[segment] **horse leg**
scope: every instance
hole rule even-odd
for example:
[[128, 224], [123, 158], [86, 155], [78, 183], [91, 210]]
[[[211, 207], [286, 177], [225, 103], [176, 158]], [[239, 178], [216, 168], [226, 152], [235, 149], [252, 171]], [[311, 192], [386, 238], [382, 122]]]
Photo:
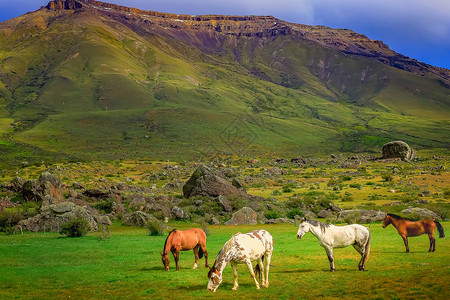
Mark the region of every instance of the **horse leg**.
[[335, 271], [334, 258], [333, 253], [333, 249], [331, 247], [327, 247], [325, 248], [330, 264], [330, 271], [333, 272]]
[[195, 262], [193, 268], [193, 269], [197, 269], [197, 265], [199, 257], [198, 250], [199, 246], [198, 245], [194, 247], [193, 250], [195, 258]]
[[256, 289], [260, 289], [260, 287], [253, 270], [252, 264], [250, 260], [251, 259], [248, 259], [244, 262], [246, 263], [250, 273], [253, 278], [254, 281], [256, 286]]
[[427, 252], [434, 252], [435, 250], [435, 241], [436, 241], [433, 235], [431, 234], [427, 235], [429, 236], [430, 244], [429, 251]]
[[230, 262], [231, 265], [233, 270], [234, 284], [232, 290], [237, 290], [239, 286], [238, 281], [238, 277], [237, 264], [233, 262]]
[[363, 246], [362, 248], [356, 241], [355, 244], [352, 245], [357, 252], [361, 255], [361, 259], [358, 265], [360, 271], [364, 271], [364, 260], [365, 258], [363, 249], [362, 251]]
[[265, 276], [264, 271], [265, 273], [265, 268], [263, 263], [263, 259], [262, 256], [259, 260], [258, 258], [257, 264], [258, 264], [260, 269], [261, 283], [262, 286], [265, 286]]
[[263, 286], [267, 288], [269, 287], [269, 273], [271, 258], [272, 252], [266, 252], [265, 256], [264, 265], [264, 270], [266, 274], [265, 275], [265, 285], [263, 282]]
[[179, 269], [178, 261], [179, 259], [179, 251], [175, 252], [173, 252], [174, 259], [176, 264], [176, 271], [180, 270]]
[[200, 245], [201, 249], [202, 247], [203, 254], [205, 258], [205, 267], [209, 267], [208, 260], [208, 253], [206, 249], [206, 245]]
[[408, 240], [406, 235], [404, 236], [402, 236], [406, 249], [406, 253], [410, 252], [409, 251]]

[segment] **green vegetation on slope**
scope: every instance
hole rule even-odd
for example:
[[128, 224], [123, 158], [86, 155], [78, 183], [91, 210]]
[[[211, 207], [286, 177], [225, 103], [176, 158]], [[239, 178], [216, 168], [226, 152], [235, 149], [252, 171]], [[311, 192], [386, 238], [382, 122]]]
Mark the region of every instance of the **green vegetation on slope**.
[[[191, 158], [212, 145], [216, 151], [240, 153], [266, 152], [295, 154], [308, 152], [359, 151], [377, 151], [385, 141], [401, 138], [415, 147], [448, 147], [450, 123], [448, 89], [434, 80], [389, 67], [369, 58], [346, 55], [321, 45], [292, 36], [256, 37], [224, 36], [220, 51], [202, 51], [191, 44], [157, 34], [144, 33], [127, 24], [81, 12], [53, 12], [41, 10], [17, 19], [10, 28], [0, 30], [0, 140], [16, 146], [17, 156], [10, 152], [15, 159], [21, 160], [21, 144], [57, 155], [91, 159], [100, 158]], [[230, 147], [230, 140], [237, 145]]]

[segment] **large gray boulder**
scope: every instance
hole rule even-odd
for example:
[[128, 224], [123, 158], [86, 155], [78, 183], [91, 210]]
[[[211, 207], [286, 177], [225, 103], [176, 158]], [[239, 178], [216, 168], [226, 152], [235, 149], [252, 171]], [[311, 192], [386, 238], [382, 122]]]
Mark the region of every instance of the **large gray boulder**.
[[381, 211], [373, 210], [369, 210], [353, 209], [351, 210], [343, 210], [339, 212], [338, 218], [340, 221], [344, 221], [354, 223], [370, 223], [384, 220], [386, 213]]
[[22, 187], [22, 194], [23, 198], [27, 201], [40, 201], [47, 200], [46, 205], [56, 203], [64, 200], [62, 189], [63, 185], [60, 179], [47, 172], [43, 172], [38, 180], [30, 180], [25, 182]]
[[[51, 204], [41, 207], [41, 213], [31, 218], [21, 221], [20, 225], [24, 226], [28, 230], [36, 232], [41, 231], [60, 231], [61, 225], [76, 218], [81, 218], [87, 221], [92, 231], [96, 231], [98, 228], [97, 220], [95, 215], [85, 207], [80, 206], [70, 202], [62, 202], [55, 204]], [[107, 222], [106, 217], [101, 220]]]
[[132, 226], [145, 227], [148, 221], [152, 216], [142, 211], [136, 211], [124, 215], [123, 214], [122, 221], [125, 225]]
[[414, 159], [415, 157], [416, 151], [409, 146], [408, 144], [402, 141], [393, 141], [383, 145], [382, 152], [382, 157], [385, 158], [401, 158], [402, 160], [409, 161]]
[[414, 208], [410, 208], [402, 210], [401, 213], [405, 218], [418, 219], [429, 219], [441, 221], [441, 219], [439, 215], [425, 208], [421, 208], [415, 207]]
[[233, 214], [231, 219], [224, 224], [226, 225], [256, 225], [257, 223], [257, 214], [254, 210], [249, 207], [243, 207], [243, 208]]
[[224, 178], [216, 173], [210, 168], [204, 165], [202, 165], [196, 170], [186, 182], [183, 188], [183, 195], [187, 198], [194, 196], [208, 196], [217, 197], [221, 195], [226, 196], [240, 196], [247, 197], [246, 192], [241, 189], [239, 189], [234, 186]]

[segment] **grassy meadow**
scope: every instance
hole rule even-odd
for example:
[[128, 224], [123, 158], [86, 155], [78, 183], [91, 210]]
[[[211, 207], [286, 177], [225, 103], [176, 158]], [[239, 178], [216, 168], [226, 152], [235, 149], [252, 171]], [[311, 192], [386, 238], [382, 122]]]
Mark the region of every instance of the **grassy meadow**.
[[[437, 239], [435, 253], [428, 253], [428, 236], [410, 238], [411, 253], [406, 253], [401, 238], [393, 227], [382, 228], [380, 223], [365, 225], [370, 228], [372, 236], [371, 252], [365, 272], [358, 272], [357, 265], [360, 255], [351, 247], [335, 250], [336, 273], [329, 272], [329, 264], [325, 252], [314, 236], [308, 233], [300, 240], [296, 239], [296, 225], [214, 226], [209, 226], [210, 234], [207, 238], [207, 247], [211, 266], [223, 244], [236, 232], [247, 232], [262, 227], [273, 234], [275, 244], [270, 273], [270, 288], [257, 291], [245, 266], [239, 265], [239, 291], [232, 291], [232, 271], [230, 266], [225, 267], [223, 283], [214, 294], [206, 290], [207, 280], [207, 270], [204, 266], [204, 259], [199, 260], [199, 269], [192, 270], [194, 259], [192, 251], [180, 253], [180, 271], [176, 272], [172, 255], [170, 272], [163, 271], [160, 255], [166, 236], [149, 236], [145, 229], [125, 227], [117, 223], [112, 226], [110, 236], [106, 237], [100, 233], [91, 233], [82, 238], [67, 238], [55, 233], [28, 233], [10, 236], [0, 235], [0, 251], [2, 255], [0, 262], [0, 297], [5, 299], [20, 298], [36, 299], [53, 298], [106, 298], [110, 299], [133, 298], [170, 299], [180, 297], [184, 299], [222, 299], [232, 297], [238, 299], [289, 299], [340, 298], [391, 299], [444, 299], [450, 297], [450, 243], [449, 238]], [[168, 223], [171, 228], [185, 229], [199, 226], [191, 223]], [[450, 221], [441, 222], [448, 237]]]

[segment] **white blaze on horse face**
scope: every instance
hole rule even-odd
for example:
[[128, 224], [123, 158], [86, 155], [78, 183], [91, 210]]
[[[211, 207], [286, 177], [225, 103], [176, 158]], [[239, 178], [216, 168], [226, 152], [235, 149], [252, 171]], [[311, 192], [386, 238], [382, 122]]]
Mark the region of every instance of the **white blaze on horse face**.
[[207, 286], [207, 290], [210, 291], [215, 292], [220, 284], [221, 284], [222, 280], [222, 276], [217, 274], [218, 273], [212, 273]]
[[300, 239], [301, 239], [303, 235], [309, 231], [309, 225], [308, 227], [307, 223], [301, 223], [300, 222], [299, 227], [297, 234], [297, 238]]

